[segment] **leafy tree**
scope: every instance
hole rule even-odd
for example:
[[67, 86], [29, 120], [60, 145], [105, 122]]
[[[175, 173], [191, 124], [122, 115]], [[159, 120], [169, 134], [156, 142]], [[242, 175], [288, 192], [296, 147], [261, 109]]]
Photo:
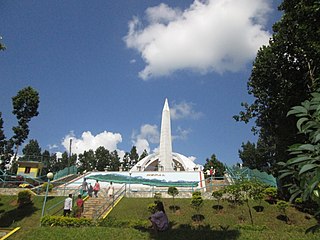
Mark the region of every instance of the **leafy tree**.
[[148, 153], [146, 149], [144, 149], [144, 150], [141, 155], [140, 154], [139, 160], [141, 160], [147, 156], [148, 156]]
[[204, 201], [201, 195], [201, 192], [197, 191], [195, 192], [193, 192], [191, 201], [190, 203], [191, 207], [195, 209], [197, 213], [196, 218], [194, 218], [198, 221], [200, 221], [200, 217], [199, 213], [201, 208], [202, 208]]
[[[1, 41], [0, 44], [0, 52], [2, 50], [3, 51], [7, 48], [5, 46]], [[2, 38], [0, 35], [0, 40], [2, 40]]]
[[124, 171], [129, 171], [130, 169], [130, 157], [128, 152], [126, 152], [123, 158], [123, 160], [121, 164], [122, 164], [123, 170]]
[[31, 139], [27, 145], [22, 149], [22, 153], [25, 155], [18, 160], [22, 161], [41, 161], [41, 149], [39, 145], [37, 140], [35, 140]]
[[217, 205], [219, 211], [220, 209], [220, 200], [222, 199], [224, 192], [224, 191], [225, 190], [222, 189], [212, 192], [212, 196], [217, 199]]
[[63, 158], [59, 159], [59, 170], [61, 170], [67, 167], [69, 167], [76, 164], [77, 156], [76, 154], [72, 154], [71, 159], [69, 155], [66, 151], [62, 153], [62, 157]]
[[265, 171], [268, 171], [269, 166], [267, 162], [265, 160], [268, 148], [264, 145], [264, 141], [263, 143], [259, 138], [257, 145], [248, 141], [246, 144], [242, 143], [242, 150], [239, 150], [239, 156], [243, 163], [243, 166], [252, 169], [257, 169]]
[[18, 94], [12, 98], [13, 106], [13, 113], [16, 117], [18, 121], [18, 126], [12, 127], [14, 134], [12, 140], [16, 148], [15, 157], [16, 158], [18, 147], [27, 139], [29, 132], [29, 123], [31, 119], [39, 114], [38, 112], [39, 100], [39, 95], [37, 91], [31, 87], [26, 87], [18, 92]]
[[9, 163], [12, 155], [13, 154], [12, 147], [13, 144], [12, 141], [8, 140], [6, 140], [6, 137], [4, 133], [3, 126], [4, 121], [3, 121], [2, 117], [2, 113], [0, 111], [0, 160], [1, 160], [0, 164], [0, 168], [1, 170], [5, 170], [5, 165]]
[[259, 132], [259, 140], [263, 143], [266, 148], [265, 154], [262, 156], [269, 167], [269, 172], [277, 176], [279, 169], [277, 162], [286, 161], [290, 158], [287, 151], [288, 146], [296, 142], [303, 142], [304, 136], [298, 135], [295, 126], [295, 119], [292, 115], [288, 119], [286, 115], [290, 108], [297, 105], [308, 98], [309, 94], [317, 88], [318, 82], [316, 79], [320, 72], [320, 59], [319, 2], [316, 0], [284, 0], [278, 9], [285, 12], [280, 21], [273, 25], [274, 33], [267, 46], [263, 46], [258, 52], [248, 84], [248, 93], [253, 95], [255, 99], [252, 104], [244, 103], [242, 105], [245, 109], [234, 119], [243, 121], [247, 123], [250, 119], [254, 118], [256, 127], [254, 130]]
[[277, 203], [277, 205], [276, 205], [279, 211], [284, 215], [286, 223], [288, 223], [289, 219], [287, 215], [286, 209], [289, 207], [289, 203], [285, 201], [281, 200], [280, 199]]
[[52, 153], [54, 154], [51, 154], [49, 164], [48, 162], [47, 171], [55, 172], [54, 173], [60, 170], [60, 163], [56, 153]]
[[98, 148], [97, 148], [95, 152], [96, 164], [96, 169], [99, 171], [104, 171], [105, 168], [110, 165], [111, 162], [110, 155], [109, 151], [102, 146]]
[[138, 155], [136, 146], [133, 146], [130, 151], [130, 155], [129, 153], [130, 159], [130, 168], [135, 165], [138, 161], [139, 159], [139, 155]]
[[44, 165], [44, 167], [42, 173], [43, 175], [47, 175], [45, 174], [47, 173], [51, 170], [52, 172], [51, 167], [51, 159], [50, 152], [48, 150], [44, 150], [42, 154], [41, 155], [42, 161]]
[[288, 115], [294, 115], [300, 118], [296, 123], [299, 133], [305, 135], [308, 140], [304, 142], [295, 144], [290, 147], [289, 151], [292, 157], [289, 161], [279, 163], [283, 167], [281, 178], [290, 178], [291, 180], [288, 184], [291, 195], [290, 201], [292, 201], [301, 195], [304, 201], [310, 199], [316, 189], [319, 188], [320, 180], [320, 121], [320, 92], [315, 92], [311, 94], [313, 99], [304, 101], [300, 106], [293, 107], [288, 113]]
[[176, 209], [174, 201], [175, 195], [176, 197], [179, 193], [179, 191], [176, 187], [170, 186], [172, 187], [169, 187], [167, 192], [171, 197], [172, 195], [173, 201], [173, 210], [175, 211]]
[[225, 167], [222, 162], [221, 162], [217, 159], [215, 154], [212, 154], [211, 158], [209, 160], [207, 157], [204, 167], [204, 171], [210, 170], [212, 166], [216, 171], [215, 176], [218, 177], [224, 177]]
[[107, 170], [112, 171], [119, 171], [120, 163], [120, 159], [116, 150], [114, 150], [111, 154], [111, 159], [109, 167], [109, 169]]

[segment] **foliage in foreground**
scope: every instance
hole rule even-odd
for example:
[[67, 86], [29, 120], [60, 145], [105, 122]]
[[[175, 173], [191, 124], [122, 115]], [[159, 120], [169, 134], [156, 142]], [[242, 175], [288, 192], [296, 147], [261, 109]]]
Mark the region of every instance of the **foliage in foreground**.
[[46, 216], [41, 219], [41, 225], [44, 226], [51, 226], [72, 227], [73, 227], [94, 226], [95, 224], [92, 219], [82, 218], [78, 218], [59, 216]]

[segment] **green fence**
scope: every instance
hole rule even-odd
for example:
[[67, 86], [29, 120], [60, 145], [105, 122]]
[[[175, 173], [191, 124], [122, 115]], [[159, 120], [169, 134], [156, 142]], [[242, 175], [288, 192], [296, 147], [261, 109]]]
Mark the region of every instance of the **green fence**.
[[231, 167], [226, 166], [226, 170], [232, 180], [247, 179], [256, 179], [268, 185], [275, 187], [277, 187], [277, 183], [276, 178], [272, 175], [265, 172], [262, 172], [256, 169], [253, 169], [253, 170], [246, 167], [239, 167], [235, 166]]
[[61, 170], [54, 174], [54, 180], [56, 180], [66, 176], [70, 174], [76, 174], [77, 172], [77, 167], [75, 166], [69, 166], [71, 167], [67, 167], [62, 170]]

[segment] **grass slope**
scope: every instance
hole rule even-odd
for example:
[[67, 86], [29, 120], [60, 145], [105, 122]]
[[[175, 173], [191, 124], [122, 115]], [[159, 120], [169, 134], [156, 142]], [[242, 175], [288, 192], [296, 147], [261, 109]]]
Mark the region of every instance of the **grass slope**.
[[[88, 227], [74, 228], [52, 227], [40, 227], [39, 225], [42, 205], [43, 201], [42, 197], [34, 197], [34, 204], [31, 210], [18, 210], [15, 204], [16, 197], [0, 196], [0, 225], [4, 224], [11, 228], [19, 226], [22, 228], [8, 239], [46, 239], [50, 240], [61, 239], [162, 239], [170, 240], [171, 239], [240, 239], [252, 239], [256, 240], [273, 239], [281, 240], [294, 239], [309, 239], [313, 240], [320, 239], [320, 233], [314, 234], [306, 234], [304, 233], [307, 228], [316, 224], [316, 220], [304, 213], [299, 212], [294, 208], [290, 207], [287, 214], [291, 221], [290, 225], [278, 218], [280, 214], [276, 207], [267, 203], [263, 203], [264, 208], [264, 212], [259, 212], [252, 211], [253, 215], [254, 225], [251, 225], [248, 211], [245, 205], [238, 206], [234, 208], [226, 202], [221, 203], [223, 209], [219, 211], [215, 208], [217, 202], [212, 200], [206, 200], [199, 214], [203, 215], [203, 221], [197, 224], [192, 220], [192, 216], [196, 214], [195, 210], [190, 207], [190, 199], [176, 199], [174, 204], [178, 206], [178, 210], [174, 213], [169, 209], [172, 204], [172, 199], [163, 199], [164, 204], [171, 224], [171, 230], [156, 235], [147, 227], [151, 224], [147, 220], [150, 214], [147, 210], [147, 206], [155, 200], [148, 198], [124, 198], [109, 215], [104, 222], [105, 227]], [[47, 206], [49, 207], [58, 202], [61, 201], [61, 197], [48, 199]], [[251, 206], [256, 205], [251, 202]]]

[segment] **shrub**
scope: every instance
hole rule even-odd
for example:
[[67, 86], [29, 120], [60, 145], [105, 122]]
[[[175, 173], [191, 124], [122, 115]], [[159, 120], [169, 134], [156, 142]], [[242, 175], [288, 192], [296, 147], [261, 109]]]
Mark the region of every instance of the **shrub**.
[[203, 199], [201, 195], [201, 192], [197, 191], [192, 194], [191, 204], [190, 202], [191, 207], [195, 209], [197, 213], [196, 215], [192, 216], [192, 219], [198, 222], [203, 220], [204, 218], [204, 216], [199, 214], [199, 212], [201, 208], [203, 205]]
[[84, 218], [78, 218], [59, 216], [46, 216], [41, 219], [41, 225], [44, 226], [53, 226], [72, 227], [77, 227], [90, 226], [94, 226], [95, 224], [92, 219]]
[[[43, 184], [42, 185], [42, 191], [46, 191], [46, 190], [48, 183], [47, 182]], [[53, 184], [49, 184], [48, 191], [51, 192], [53, 188]]]
[[277, 203], [277, 205], [276, 205], [280, 212], [283, 214], [285, 222], [288, 223], [289, 221], [289, 219], [286, 213], [286, 209], [289, 207], [289, 203], [285, 201], [281, 200], [280, 199]]
[[220, 201], [223, 196], [224, 192], [225, 191], [221, 189], [221, 190], [216, 191], [212, 193], [212, 195], [216, 200], [217, 198], [218, 206], [218, 210], [220, 210]]
[[198, 214], [200, 210], [203, 205], [203, 199], [201, 195], [201, 192], [194, 192], [192, 195], [191, 204], [190, 202], [191, 207], [193, 207], [197, 212]]
[[168, 194], [173, 197], [173, 208], [175, 212], [175, 208], [174, 197], [179, 194], [179, 192], [177, 188], [176, 187], [172, 187], [172, 186], [168, 188]]
[[277, 195], [277, 188], [273, 187], [269, 187], [264, 190], [265, 197], [266, 195], [266, 200], [271, 201], [272, 203], [276, 201]]
[[156, 208], [157, 204], [155, 203], [151, 203], [149, 204], [148, 205], [148, 212], [150, 212], [152, 214], [156, 212]]
[[23, 190], [18, 193], [18, 200], [17, 200], [19, 207], [24, 207], [22, 206], [28, 205], [32, 203], [32, 194], [30, 190]]
[[295, 199], [295, 204], [302, 204], [302, 202], [303, 202], [301, 197]]
[[162, 196], [163, 195], [159, 192], [157, 192], [154, 194], [154, 198], [157, 200], [160, 200]]

